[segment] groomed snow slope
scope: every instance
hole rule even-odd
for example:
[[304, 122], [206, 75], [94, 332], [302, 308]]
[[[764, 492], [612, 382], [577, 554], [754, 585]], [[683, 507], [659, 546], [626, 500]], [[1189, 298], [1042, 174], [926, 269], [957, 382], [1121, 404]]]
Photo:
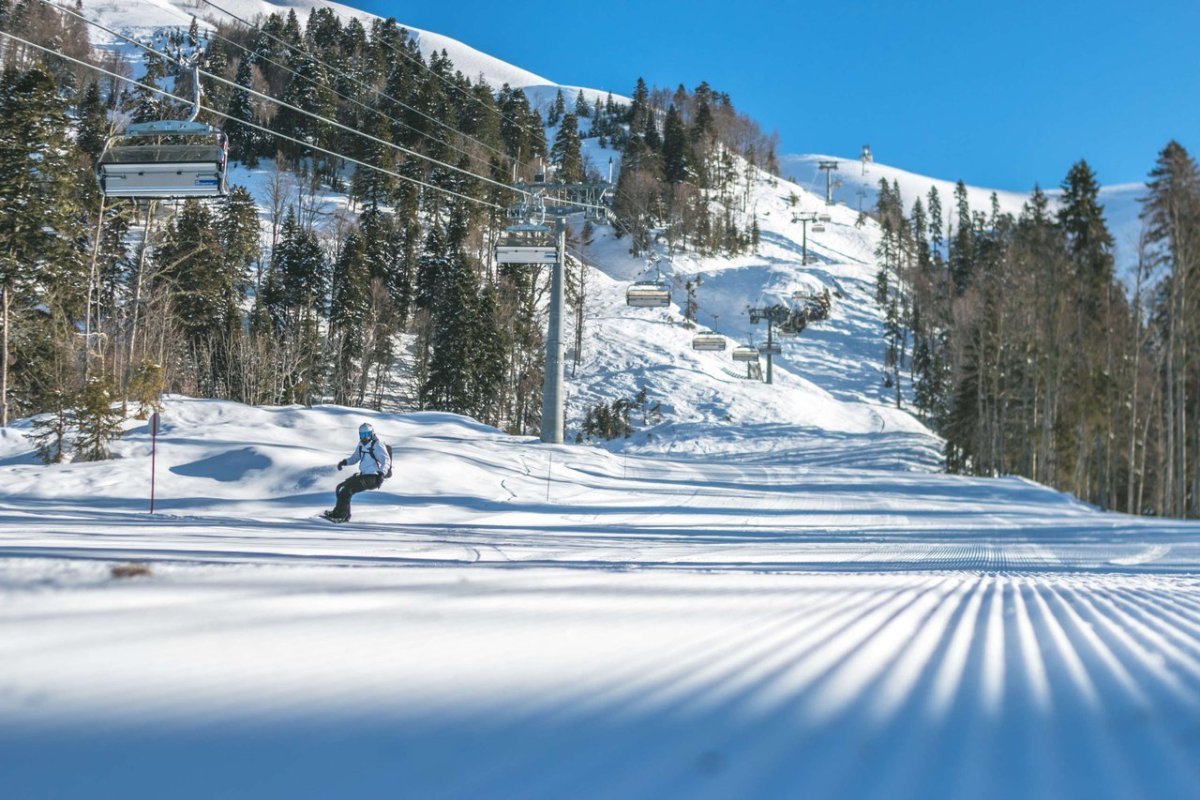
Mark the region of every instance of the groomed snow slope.
[[[592, 269], [587, 277], [583, 347], [578, 371], [568, 382], [568, 435], [576, 431], [588, 408], [599, 402], [634, 397], [644, 386], [650, 404], [661, 403], [664, 420], [628, 441], [617, 441], [608, 446], [640, 453], [724, 455], [728, 458], [760, 459], [771, 463], [928, 470], [941, 468], [941, 441], [905, 410], [895, 408], [895, 392], [883, 384], [883, 318], [874, 297], [877, 268], [873, 256], [879, 233], [874, 221], [856, 228], [856, 213], [843, 207], [831, 207], [799, 185], [754, 171], [745, 192], [747, 213], [758, 220], [762, 239], [756, 252], [734, 258], [679, 255], [660, 264], [662, 278], [672, 286], [672, 306], [665, 309], [638, 309], [625, 306], [625, 291], [631, 281], [655, 277], [645, 261], [628, 256], [629, 238], [614, 239], [612, 228], [597, 227], [594, 242], [580, 251]], [[777, 340], [783, 352], [772, 359], [772, 385], [746, 379], [746, 367], [730, 360], [734, 345], [766, 342], [765, 323], [752, 325], [746, 308], [782, 304], [797, 307], [796, 293], [810, 295], [829, 290], [833, 302], [829, 319], [812, 323], [800, 336]], [[808, 232], [808, 265], [803, 264], [802, 226], [792, 218], [796, 212], [829, 213], [824, 232]], [[724, 334], [728, 344], [725, 352], [694, 352], [691, 337], [702, 330]], [[682, 314], [688, 281], [697, 282], [698, 327], [687, 328]]]
[[[1200, 776], [1200, 526], [1098, 513], [1070, 498], [1020, 480], [965, 479], [927, 473], [748, 463], [719, 457], [626, 456], [592, 448], [541, 445], [444, 414], [383, 415], [342, 408], [251, 408], [223, 402], [171, 399], [159, 443], [159, 516], [145, 514], [150, 442], [144, 422], [128, 431], [113, 462], [42, 467], [15, 431], [3, 437], [0, 472], [0, 776], [6, 796], [309, 797], [393, 793], [417, 797], [1192, 797]], [[312, 518], [341, 476], [332, 468], [366, 418], [395, 446], [398, 478], [356, 502], [353, 523], [339, 528]], [[109, 566], [130, 560], [150, 565], [150, 577], [114, 580]]]

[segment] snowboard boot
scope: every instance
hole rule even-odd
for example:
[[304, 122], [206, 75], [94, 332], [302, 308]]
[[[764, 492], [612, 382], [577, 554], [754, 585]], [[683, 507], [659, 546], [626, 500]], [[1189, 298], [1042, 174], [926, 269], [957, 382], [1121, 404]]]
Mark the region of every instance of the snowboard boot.
[[336, 514], [331, 510], [322, 513], [323, 517], [331, 522], [340, 523], [349, 522], [349, 515], [340, 515]]

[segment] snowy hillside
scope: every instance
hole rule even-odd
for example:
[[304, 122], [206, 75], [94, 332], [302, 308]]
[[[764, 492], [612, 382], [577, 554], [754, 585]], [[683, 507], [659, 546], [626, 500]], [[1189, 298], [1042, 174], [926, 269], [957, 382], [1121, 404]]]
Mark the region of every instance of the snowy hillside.
[[[115, 462], [37, 466], [19, 432], [3, 438], [0, 466], [0, 770], [9, 797], [328, 797], [401, 792], [416, 797], [1189, 797], [1200, 779], [1194, 729], [1200, 702], [1200, 526], [1097, 513], [1066, 496], [1024, 482], [728, 459], [724, 455], [628, 456], [510, 437], [449, 414], [383, 415], [337, 407], [256, 409], [229, 403], [169, 399], [159, 446], [159, 515], [146, 515], [150, 441], [144, 422], [128, 431]], [[397, 478], [355, 501], [354, 522], [338, 528], [312, 517], [330, 502], [336, 469], [364, 418], [396, 447]], [[114, 578], [110, 567], [132, 561], [150, 569], [143, 577]], [[824, 443], [833, 452], [847, 442], [831, 431]]]
[[[612, 228], [598, 227], [596, 242], [582, 254], [592, 267], [594, 296], [588, 299], [579, 367], [569, 384], [568, 436], [574, 436], [588, 409], [599, 402], [632, 397], [645, 388], [651, 403], [661, 404], [663, 423], [627, 445], [646, 451], [687, 449], [766, 454], [843, 459], [851, 456], [827, 456], [813, 438], [829, 431], [875, 444], [845, 449], [867, 463], [903, 469], [934, 469], [940, 465], [940, 442], [906, 412], [898, 410], [882, 376], [882, 318], [873, 300], [875, 225], [855, 228], [855, 213], [844, 207], [827, 209], [819, 192], [756, 172], [738, 221], [746, 229], [753, 217], [762, 231], [762, 243], [756, 254], [738, 259], [679, 257], [665, 267], [674, 289], [673, 306], [666, 311], [626, 309], [622, 292], [629, 281], [645, 277], [646, 264], [628, 256], [628, 241], [614, 240]], [[737, 344], [765, 342], [764, 326], [751, 326], [746, 308], [781, 303], [795, 306], [794, 292], [819, 293], [827, 289], [834, 299], [831, 319], [781, 343], [783, 353], [773, 360], [774, 385], [745, 380], [744, 366], [731, 362], [728, 352]], [[139, 0], [135, 3], [85, 2], [84, 11], [118, 30], [136, 32], [186, 24], [194, 13], [201, 19], [219, 19], [222, 12], [198, 0]], [[524, 86], [536, 105], [547, 106], [559, 88], [544, 79], [433, 33], [420, 32], [422, 48], [445, 48], [458, 69], [493, 82]], [[692, 353], [690, 342], [693, 331], [681, 326], [684, 282], [701, 278], [698, 296], [700, 324], [729, 338], [725, 353]], [[215, 4], [246, 20], [271, 11], [294, 9], [303, 17], [317, 0], [272, 3], [267, 0], [227, 0]], [[254, 171], [235, 165], [230, 182], [248, 187], [264, 210], [269, 206], [271, 167], [265, 163]], [[801, 264], [801, 226], [791, 220], [796, 212], [829, 211], [833, 219], [824, 232], [809, 231], [809, 265]], [[588, 164], [604, 176], [619, 154], [587, 139], [584, 156]], [[330, 220], [346, 212], [346, 197], [327, 192], [322, 211]], [[335, 4], [336, 13], [369, 21], [370, 15]]]
[[[567, 384], [571, 393], [570, 420], [579, 422], [586, 408], [599, 400], [633, 396], [645, 386], [651, 402], [662, 402], [666, 422], [632, 444], [636, 451], [714, 451], [842, 465], [870, 465], [907, 469], [931, 469], [940, 465], [940, 442], [909, 414], [894, 407], [894, 396], [882, 381], [882, 316], [874, 301], [876, 225], [871, 221], [862, 228], [855, 227], [856, 214], [845, 208], [830, 208], [802, 187], [757, 172], [750, 190], [750, 204], [762, 231], [758, 253], [731, 259], [679, 255], [661, 269], [673, 288], [671, 309], [627, 309], [623, 294], [630, 281], [651, 277], [645, 262], [628, 257], [628, 240], [613, 240], [611, 229], [602, 229], [584, 257], [600, 271], [585, 316], [585, 339], [579, 375]], [[765, 344], [765, 323], [752, 325], [746, 308], [777, 304], [798, 305], [793, 295], [819, 293], [827, 288], [834, 299], [830, 319], [812, 325], [797, 337], [779, 340], [783, 353], [773, 359], [773, 385], [745, 379], [745, 367], [730, 360], [730, 352], [736, 344]], [[808, 266], [802, 264], [801, 227], [792, 214], [807, 211], [829, 212], [832, 219], [821, 233], [808, 233]], [[729, 349], [721, 353], [692, 352], [692, 334], [701, 329], [726, 335]], [[697, 295], [699, 329], [684, 327], [685, 281], [701, 280]], [[829, 449], [830, 434], [844, 437], [844, 447]]]
[[[880, 179], [899, 184], [905, 208], [909, 208], [917, 197], [925, 198], [931, 187], [937, 188], [946, 209], [952, 201], [956, 181], [927, 177], [896, 167], [877, 162], [867, 164], [865, 171], [858, 158], [839, 158], [825, 155], [806, 154], [780, 156], [781, 172], [814, 192], [824, 193], [826, 175], [816, 167], [820, 161], [832, 160], [840, 162], [835, 177], [841, 184], [834, 192], [835, 201], [857, 210], [861, 206], [868, 210], [874, 207]], [[1100, 191], [1100, 201], [1104, 206], [1106, 219], [1115, 241], [1117, 266], [1120, 273], [1129, 277], [1136, 268], [1138, 241], [1141, 229], [1139, 198], [1147, 191], [1142, 183], [1103, 186]], [[1019, 215], [1028, 196], [1024, 193], [967, 186], [969, 205], [975, 210], [990, 212], [991, 197], [994, 191], [1002, 212]], [[1056, 184], [1041, 187], [1052, 199], [1060, 193]]]
[[[532, 102], [549, 102], [560, 87], [572, 97], [580, 87], [562, 85], [486, 54], [466, 44], [446, 36], [404, 25], [401, 9], [397, 9], [398, 22], [414, 35], [423, 54], [427, 57], [432, 53], [445, 51], [457, 69], [474, 82], [481, 78], [497, 89], [504, 84], [529, 90]], [[173, 27], [186, 27], [194, 15], [203, 27], [210, 27], [213, 20], [229, 24], [235, 21], [212, 6], [198, 0], [81, 0], [83, 13], [113, 29], [129, 34]], [[356, 18], [369, 26], [375, 15], [342, 4], [317, 0], [221, 0], [215, 5], [243, 19], [252, 21], [257, 16], [294, 10], [303, 25], [309, 11], [316, 7], [328, 7], [344, 20]], [[584, 94], [591, 102], [606, 95], [606, 91], [584, 88]], [[104, 35], [91, 31], [97, 44], [102, 43]]]

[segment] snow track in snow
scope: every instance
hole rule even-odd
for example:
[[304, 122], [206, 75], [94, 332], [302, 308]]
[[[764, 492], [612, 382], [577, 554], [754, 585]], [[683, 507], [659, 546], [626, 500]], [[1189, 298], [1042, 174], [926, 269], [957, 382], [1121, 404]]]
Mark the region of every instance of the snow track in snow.
[[[1024, 479], [984, 480], [875, 467], [868, 447], [856, 469], [849, 444], [830, 467], [794, 450], [729, 453], [714, 430], [703, 447], [675, 457], [542, 445], [445, 414], [379, 415], [334, 407], [271, 409], [172, 398], [160, 440], [160, 497], [171, 514], [149, 518], [139, 495], [148, 464], [144, 425], [136, 422], [111, 463], [30, 465], [18, 437], [5, 438], [0, 495], [0, 777], [13, 796], [97, 794], [95, 786], [120, 786], [121, 796], [352, 796], [397, 786], [419, 797], [1191, 797], [1200, 774], [1200, 524], [1106, 514]], [[395, 448], [398, 478], [356, 499], [353, 522], [336, 527], [313, 517], [340, 476], [330, 467], [362, 416]], [[127, 560], [148, 564], [150, 577], [116, 581], [108, 569]]]
[[[46, 739], [88, 729], [99, 741], [75, 746], [89, 757], [136, 743], [144, 779], [163, 781], [202, 743], [207, 763], [227, 771], [278, 749], [298, 748], [337, 766], [337, 785], [349, 791], [393, 780], [418, 796], [811, 796], [1187, 797], [1197, 784], [1197, 713], [1200, 708], [1200, 582], [1190, 575], [1009, 572], [765, 573], [481, 565], [413, 569], [246, 566], [155, 565], [156, 576], [143, 586], [109, 583], [85, 564], [42, 560], [24, 569], [34, 585], [9, 585], [0, 624], [4, 751], [18, 790], [45, 779]], [[316, 796], [325, 788], [302, 769], [259, 776], [257, 786], [271, 795]], [[218, 787], [195, 775], [174, 796], [202, 796]], [[36, 627], [27, 613], [50, 582], [57, 582], [51, 610], [41, 601]], [[51, 782], [70, 790], [73, 778], [65, 773]]]

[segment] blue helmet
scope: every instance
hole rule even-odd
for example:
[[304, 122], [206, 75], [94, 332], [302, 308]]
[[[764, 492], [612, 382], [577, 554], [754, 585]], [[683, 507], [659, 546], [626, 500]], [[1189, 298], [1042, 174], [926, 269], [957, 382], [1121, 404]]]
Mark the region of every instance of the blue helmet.
[[374, 428], [368, 423], [364, 423], [359, 426], [358, 432], [360, 440], [363, 441], [368, 441], [374, 437]]

